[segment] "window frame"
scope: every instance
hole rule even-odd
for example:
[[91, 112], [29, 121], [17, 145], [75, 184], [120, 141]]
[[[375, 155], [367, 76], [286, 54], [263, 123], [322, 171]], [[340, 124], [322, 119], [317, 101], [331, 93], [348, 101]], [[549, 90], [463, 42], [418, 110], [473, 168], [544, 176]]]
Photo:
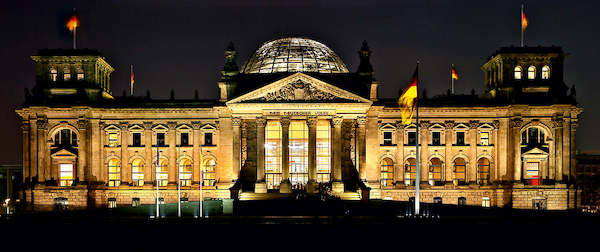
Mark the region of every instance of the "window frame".
[[523, 78], [523, 69], [522, 67], [517, 65], [513, 70], [514, 75], [513, 76], [514, 79], [517, 80], [522, 80]]
[[535, 80], [537, 76], [537, 72], [536, 74], [537, 68], [535, 66], [531, 65], [527, 68], [527, 79], [530, 80]]

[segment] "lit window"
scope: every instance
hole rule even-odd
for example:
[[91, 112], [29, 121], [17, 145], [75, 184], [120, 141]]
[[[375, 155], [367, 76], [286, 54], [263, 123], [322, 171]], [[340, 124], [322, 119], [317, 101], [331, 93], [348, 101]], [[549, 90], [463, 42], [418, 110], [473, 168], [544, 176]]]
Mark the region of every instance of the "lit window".
[[116, 208], [117, 206], [116, 198], [108, 198], [108, 208]]
[[491, 201], [489, 197], [483, 197], [482, 200], [482, 207], [484, 207], [488, 208], [492, 205], [491, 204], [490, 205]]
[[117, 147], [118, 145], [118, 133], [112, 132], [108, 134], [108, 146], [111, 147]]
[[542, 79], [549, 79], [550, 71], [550, 70], [548, 66], [544, 66], [543, 68], [542, 66]]
[[50, 71], [50, 77], [51, 81], [56, 82], [57, 78], [57, 70], [53, 68]]
[[429, 163], [429, 169], [430, 173], [429, 174], [430, 178], [429, 179], [435, 184], [439, 184], [442, 180], [442, 163], [440, 159], [438, 158], [432, 158]]
[[115, 159], [111, 159], [108, 163], [108, 167], [109, 185], [110, 187], [114, 187], [119, 186], [121, 181], [120, 178], [120, 164], [119, 160]]
[[406, 185], [410, 185], [415, 183], [416, 175], [416, 159], [414, 158], [408, 158], [405, 163], [405, 183]]
[[319, 120], [317, 123], [317, 183], [326, 183], [330, 181], [331, 169], [331, 150], [330, 146], [331, 140], [331, 126], [327, 120]]
[[144, 184], [144, 174], [143, 167], [144, 165], [142, 160], [140, 159], [136, 159], [132, 161], [132, 177], [133, 185], [136, 186], [143, 186]]
[[490, 167], [490, 161], [486, 158], [482, 158], [478, 160], [477, 176], [478, 184], [482, 184], [485, 185], [489, 183]]
[[74, 176], [73, 175], [73, 164], [61, 164], [59, 165], [60, 171], [60, 176], [59, 178], [60, 186], [70, 186], [72, 185]]
[[305, 121], [297, 121], [295, 120], [290, 122], [289, 135], [289, 178], [292, 185], [303, 185], [307, 183], [308, 179], [308, 128]]
[[536, 75], [536, 68], [534, 66], [530, 66], [529, 68], [528, 66], [528, 79], [533, 80], [531, 79], [535, 79]]
[[460, 146], [464, 146], [465, 144], [465, 132], [456, 132], [456, 145]]
[[84, 74], [82, 69], [77, 69], [77, 73], [76, 76], [77, 80], [83, 80], [84, 78]]
[[539, 176], [539, 171], [540, 163], [538, 162], [526, 162], [525, 164], [525, 168], [526, 170], [524, 175], [524, 179], [527, 180], [528, 184], [533, 185], [538, 185], [540, 177]]
[[514, 77], [517, 81], [518, 80], [522, 79], [522, 68], [520, 66], [516, 66], [514, 69]]
[[432, 132], [432, 145], [436, 146], [440, 146], [441, 144], [441, 132]]
[[168, 182], [168, 163], [166, 159], [160, 159], [159, 163], [160, 165], [159, 170], [157, 174], [157, 181], [159, 186], [167, 186]]
[[69, 81], [71, 78], [71, 74], [69, 69], [67, 68], [65, 68], [64, 71], [63, 78], [65, 81]]
[[214, 186], [215, 184], [215, 173], [216, 163], [214, 159], [212, 158], [208, 158], [208, 159], [204, 161], [202, 179], [203, 182], [203, 186]]
[[392, 145], [393, 141], [392, 139], [393, 137], [393, 133], [390, 131], [385, 131], [387, 132], [383, 132], [383, 145]]
[[381, 173], [381, 177], [380, 181], [382, 186], [393, 186], [393, 165], [394, 167], [393, 161], [389, 158], [385, 158], [381, 161], [380, 168]]
[[466, 181], [466, 163], [464, 159], [462, 158], [456, 158], [454, 161], [454, 167], [455, 179], [457, 184], [464, 184]]
[[485, 146], [486, 146], [490, 145], [489, 136], [489, 132], [480, 132], [480, 145]]
[[181, 186], [191, 186], [192, 174], [192, 162], [188, 159], [186, 158], [181, 160], [179, 164], [179, 168], [180, 180]]
[[281, 140], [282, 136], [282, 132], [280, 122], [275, 120], [268, 120], [265, 129], [265, 177], [267, 185], [267, 189], [278, 189], [281, 179], [282, 144]]
[[140, 198], [132, 198], [132, 207], [136, 207], [141, 206], [141, 203]]

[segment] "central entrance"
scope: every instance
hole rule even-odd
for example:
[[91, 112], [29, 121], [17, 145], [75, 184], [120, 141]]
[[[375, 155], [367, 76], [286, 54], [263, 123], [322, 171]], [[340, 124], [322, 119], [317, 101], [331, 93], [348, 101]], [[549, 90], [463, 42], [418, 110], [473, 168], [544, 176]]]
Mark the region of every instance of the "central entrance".
[[289, 141], [289, 149], [290, 183], [294, 186], [299, 186], [307, 184], [308, 180], [308, 128], [305, 121], [298, 121], [294, 120], [290, 122]]

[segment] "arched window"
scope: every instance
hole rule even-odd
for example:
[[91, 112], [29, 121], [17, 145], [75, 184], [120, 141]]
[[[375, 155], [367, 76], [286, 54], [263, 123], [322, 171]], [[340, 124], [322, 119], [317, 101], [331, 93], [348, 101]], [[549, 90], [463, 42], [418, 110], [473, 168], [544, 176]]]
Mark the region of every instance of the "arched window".
[[389, 158], [385, 158], [381, 161], [380, 165], [381, 177], [380, 181], [382, 186], [393, 186], [393, 165], [394, 167], [393, 161]]
[[143, 186], [144, 184], [144, 174], [143, 167], [144, 165], [142, 160], [138, 158], [132, 161], [132, 176], [133, 186]]
[[203, 172], [202, 176], [203, 186], [214, 186], [215, 184], [215, 173], [216, 163], [214, 159], [212, 158], [208, 158], [204, 161], [203, 168]]
[[71, 75], [70, 70], [69, 68], [64, 68], [63, 77], [64, 81], [69, 81], [71, 79]]
[[466, 163], [464, 159], [459, 157], [454, 160], [454, 164], [455, 180], [457, 184], [465, 184], [466, 182]]
[[536, 68], [533, 66], [529, 66], [527, 72], [528, 79], [532, 80], [535, 79], [536, 75]]
[[168, 182], [168, 161], [164, 158], [159, 160], [159, 169], [157, 175], [157, 181], [159, 186], [167, 186]]
[[514, 69], [514, 79], [518, 80], [522, 79], [522, 71], [523, 71], [522, 67], [518, 66], [517, 65]]
[[50, 77], [51, 81], [56, 82], [57, 80], [57, 70], [55, 68], [51, 68], [50, 71]]
[[416, 159], [414, 158], [408, 158], [405, 162], [405, 184], [409, 185], [414, 184], [416, 177]]
[[121, 179], [120, 163], [118, 159], [114, 158], [109, 160], [108, 164], [108, 168], [109, 186], [112, 187], [116, 187], [120, 185]]
[[71, 130], [69, 129], [62, 129], [58, 131], [57, 131], [54, 136], [54, 146], [57, 147], [76, 147], [77, 145], [77, 134]]
[[543, 66], [542, 69], [542, 79], [546, 79], [545, 80], [549, 79], [550, 72], [550, 68], [547, 66]]
[[180, 180], [181, 186], [191, 186], [192, 178], [192, 164], [191, 160], [185, 158], [179, 161], [179, 168]]
[[477, 172], [477, 176], [478, 184], [482, 184], [485, 185], [489, 183], [490, 169], [490, 161], [486, 158], [482, 158], [478, 160]]
[[534, 127], [530, 127], [523, 131], [522, 134], [521, 144], [530, 146], [543, 145], [545, 144], [545, 134], [543, 129], [542, 128]]
[[438, 158], [432, 158], [429, 163], [430, 181], [432, 181], [434, 185], [435, 184], [439, 184], [442, 180], [442, 163], [440, 159]]

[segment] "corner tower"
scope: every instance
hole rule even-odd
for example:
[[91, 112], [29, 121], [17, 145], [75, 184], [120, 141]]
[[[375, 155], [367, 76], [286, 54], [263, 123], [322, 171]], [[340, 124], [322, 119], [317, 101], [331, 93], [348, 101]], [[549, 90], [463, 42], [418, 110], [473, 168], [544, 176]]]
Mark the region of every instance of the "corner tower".
[[36, 84], [33, 90], [33, 99], [26, 102], [43, 103], [49, 100], [56, 100], [71, 103], [82, 103], [104, 99], [114, 99], [110, 90], [110, 76], [114, 69], [97, 50], [89, 49], [43, 49], [38, 51], [37, 55], [31, 56], [31, 59], [35, 62]]
[[496, 51], [481, 68], [485, 75], [485, 79], [484, 83], [486, 96], [496, 98], [502, 98], [507, 99], [513, 102], [525, 101], [529, 102], [534, 101], [546, 101], [559, 102], [567, 98], [566, 94], [567, 88], [563, 79], [563, 63], [566, 56], [561, 47], [545, 47], [539, 46], [537, 47], [503, 47]]

